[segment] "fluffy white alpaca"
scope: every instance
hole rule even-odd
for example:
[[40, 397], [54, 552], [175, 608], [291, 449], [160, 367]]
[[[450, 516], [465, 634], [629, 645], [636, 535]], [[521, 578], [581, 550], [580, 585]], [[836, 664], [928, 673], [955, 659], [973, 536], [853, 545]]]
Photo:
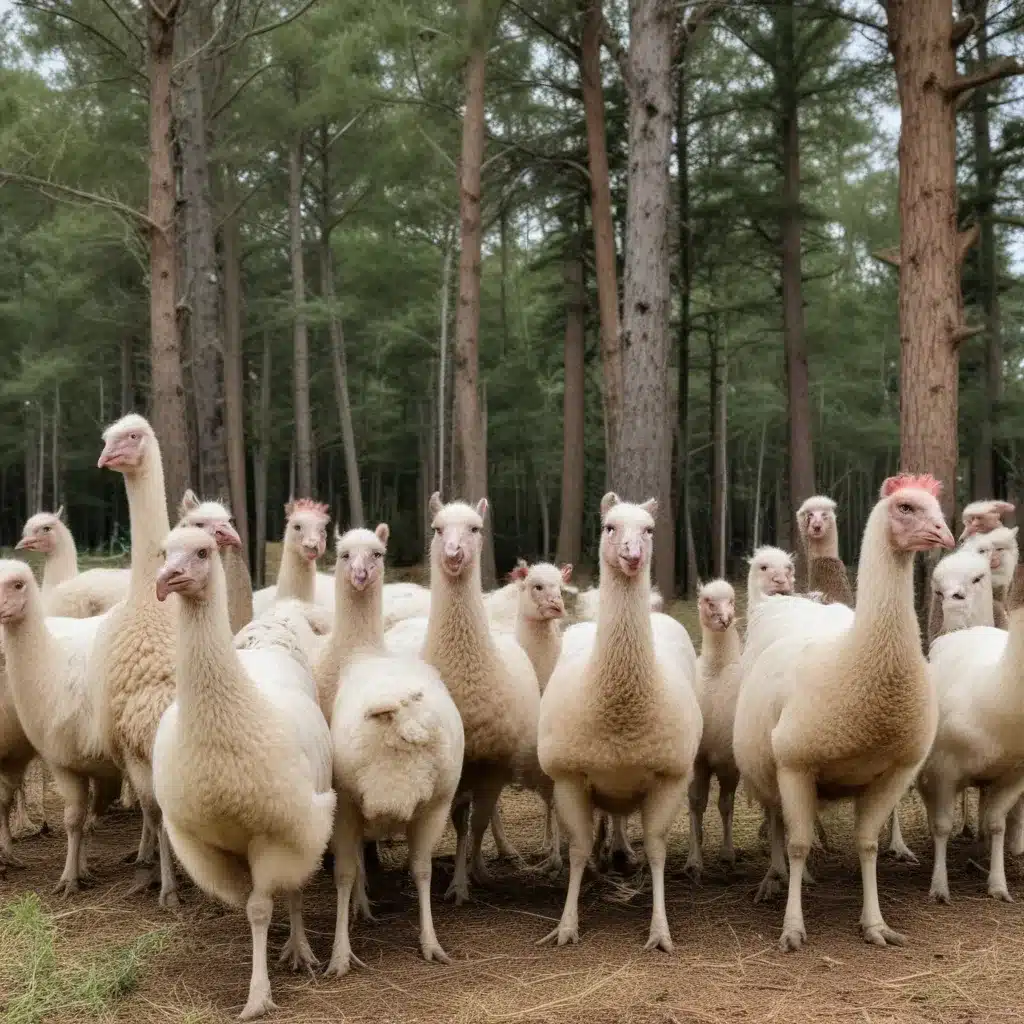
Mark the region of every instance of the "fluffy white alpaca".
[[838, 603], [853, 607], [854, 597], [845, 564], [840, 557], [838, 542], [837, 506], [835, 500], [823, 495], [816, 495], [806, 499], [797, 511], [797, 521], [807, 556], [807, 591], [821, 595], [822, 603]]
[[[549, 563], [540, 562], [531, 566], [521, 559], [509, 575], [510, 585], [517, 593], [517, 608], [513, 627], [516, 640], [527, 654], [535, 670], [542, 694], [561, 651], [561, 624], [565, 616], [564, 589], [571, 577], [573, 566], [568, 564], [558, 567]], [[562, 867], [558, 824], [553, 805], [553, 787], [550, 779], [537, 766], [523, 780], [528, 787], [537, 790], [544, 800], [547, 808], [542, 849], [545, 858], [534, 870], [558, 874]], [[491, 823], [491, 829], [499, 855], [515, 859], [517, 855], [505, 836], [500, 810], [497, 805]], [[492, 615], [491, 628], [498, 628]]]
[[913, 552], [954, 545], [937, 500], [942, 485], [929, 476], [900, 476], [887, 479], [865, 529], [859, 562], [857, 603], [852, 624], [839, 624], [832, 613], [849, 609], [785, 596], [761, 603], [749, 623], [733, 737], [735, 758], [746, 783], [772, 817], [772, 864], [758, 894], [766, 896], [785, 873], [782, 825], [788, 833], [789, 893], [780, 946], [784, 951], [798, 949], [807, 941], [800, 896], [818, 799], [855, 799], [855, 838], [861, 865], [864, 899], [860, 923], [864, 939], [879, 946], [906, 941], [883, 921], [878, 899], [876, 866], [879, 832], [926, 757], [937, 723], [936, 698], [921, 651], [913, 594]]
[[204, 531], [186, 527], [171, 531], [164, 545], [164, 560], [154, 582], [155, 596], [163, 603], [171, 593], [178, 594], [175, 699], [161, 719], [153, 751], [153, 785], [176, 856], [198, 886], [232, 907], [245, 907], [252, 934], [253, 952], [249, 995], [240, 1019], [252, 1019], [274, 1008], [267, 968], [267, 946], [275, 893], [287, 894], [291, 933], [280, 957], [297, 970], [317, 964], [304, 933], [301, 908], [301, 888], [319, 864], [333, 827], [335, 795], [331, 787], [332, 763], [330, 733], [317, 706], [311, 673], [292, 652], [302, 646], [268, 634], [266, 647], [237, 651], [233, 646], [228, 616], [226, 584], [216, 542]]
[[795, 567], [792, 555], [776, 547], [765, 545], [756, 549], [748, 560], [749, 566], [747, 582], [747, 617], [748, 621], [754, 610], [766, 597], [780, 595], [791, 595], [795, 589]]
[[30, 550], [42, 553], [45, 558], [41, 591], [45, 613], [50, 616], [85, 618], [102, 614], [127, 595], [129, 570], [98, 568], [79, 573], [76, 546], [72, 534], [63, 521], [63, 505], [54, 512], [40, 512], [29, 518], [24, 525], [22, 536], [16, 545], [17, 550]]
[[917, 783], [927, 808], [935, 846], [935, 856], [930, 895], [940, 902], [949, 902], [946, 854], [957, 794], [967, 785], [983, 785], [984, 791], [978, 817], [990, 844], [989, 895], [1009, 902], [1003, 850], [1008, 814], [1024, 793], [1024, 606], [1024, 585], [1016, 583], [1009, 632], [981, 625], [938, 637], [930, 652], [931, 677], [939, 695], [939, 724], [935, 740]]
[[994, 605], [994, 624], [997, 628], [1008, 629], [1008, 613], [1012, 605], [1010, 590], [1019, 560], [1019, 551], [1017, 539], [1018, 528], [998, 527], [986, 533], [973, 533], [964, 542], [964, 548], [987, 556], [991, 559], [992, 573], [992, 585]]
[[[596, 621], [598, 617], [600, 592], [599, 586], [593, 586], [576, 594], [576, 621]], [[656, 587], [652, 586], [649, 603], [651, 612], [662, 612], [664, 607], [664, 599]]]
[[64, 822], [67, 834], [67, 855], [64, 869], [55, 891], [67, 895], [79, 891], [81, 883], [90, 880], [83, 837], [89, 798], [90, 779], [102, 779], [116, 787], [120, 785], [118, 771], [98, 741], [95, 728], [96, 710], [87, 681], [87, 659], [103, 617], [87, 619], [45, 618], [41, 594], [29, 567], [21, 561], [0, 561], [0, 622], [10, 696], [27, 740], [49, 766], [56, 787], [65, 804]]
[[[23, 862], [13, 853], [13, 840], [11, 832], [11, 811], [19, 796], [24, 805], [24, 782], [26, 770], [36, 756], [36, 752], [26, 735], [17, 713], [7, 675], [6, 659], [2, 643], [0, 643], [0, 877], [4, 877], [6, 867], [24, 867]], [[2, 606], [0, 603], [0, 624], [4, 623]]]
[[715, 775], [719, 784], [719, 807], [723, 828], [722, 858], [731, 865], [735, 863], [732, 829], [735, 794], [740, 777], [732, 750], [735, 710], [739, 689], [741, 644], [735, 620], [735, 591], [726, 580], [716, 579], [701, 586], [698, 595], [698, 608], [702, 632], [701, 654], [697, 662], [696, 689], [703, 722], [703, 730], [689, 791], [690, 819], [690, 848], [685, 870], [699, 882], [703, 868], [703, 818], [707, 806], [711, 776]]
[[676, 634], [664, 632], [650, 612], [650, 578], [656, 500], [639, 505], [622, 502], [610, 491], [601, 501], [600, 596], [598, 624], [582, 623], [565, 631], [562, 653], [542, 697], [538, 734], [538, 752], [541, 768], [554, 780], [555, 806], [570, 839], [570, 880], [560, 925], [542, 941], [556, 940], [559, 945], [579, 941], [578, 902], [583, 873], [594, 842], [593, 808], [621, 816], [640, 809], [653, 889], [653, 908], [647, 948], [672, 949], [664, 898], [664, 874], [667, 833], [686, 795], [701, 735], [701, 715], [693, 688], [694, 674], [685, 670], [685, 648]]
[[929, 625], [929, 639], [932, 643], [939, 635], [978, 625], [993, 626], [993, 603], [992, 570], [989, 558], [977, 551], [965, 547], [943, 558], [935, 567], [932, 574], [932, 609]]
[[358, 652], [382, 652], [384, 647], [382, 570], [389, 532], [388, 525], [382, 523], [373, 531], [359, 528], [350, 530], [336, 539], [334, 616], [333, 627], [314, 666], [314, 674], [321, 710], [330, 725], [340, 680], [351, 658]]
[[489, 876], [481, 851], [483, 837], [503, 787], [536, 760], [537, 722], [539, 687], [531, 661], [513, 637], [490, 632], [481, 585], [480, 558], [486, 499], [481, 499], [474, 508], [460, 501], [443, 505], [436, 491], [430, 498], [433, 535], [431, 546], [431, 603], [429, 620], [408, 619], [385, 633], [385, 645], [391, 652], [420, 655], [439, 672], [462, 717], [465, 736], [464, 766], [452, 815], [458, 839], [454, 877], [447, 893], [461, 903], [468, 897], [469, 865], [476, 882], [485, 882]]
[[1002, 517], [1007, 514], [1014, 512], [1015, 508], [1014, 504], [1005, 501], [989, 499], [971, 502], [962, 510], [962, 519], [964, 527], [960, 537], [961, 542], [974, 535], [988, 533], [1002, 526], [1003, 522]]
[[[179, 506], [179, 520], [176, 526], [192, 526], [205, 530], [218, 540], [227, 584], [229, 613], [232, 632], [236, 633], [253, 619], [253, 599], [251, 577], [240, 544], [234, 542], [239, 539], [233, 525], [233, 514], [222, 502], [210, 500], [201, 501], [190, 488], [185, 493]], [[224, 525], [232, 528], [230, 532], [223, 529]]]
[[294, 598], [309, 604], [318, 604], [329, 609], [333, 606], [333, 579], [328, 575], [316, 572], [316, 562], [326, 551], [327, 537], [327, 525], [330, 519], [329, 506], [306, 498], [289, 501], [285, 507], [286, 524], [282, 541], [281, 557], [276, 584], [261, 589], [253, 594], [253, 616], [258, 616], [269, 609], [277, 599]]
[[[354, 894], [358, 906], [366, 904], [364, 881], [362, 854], [364, 837], [381, 838], [396, 831], [405, 831], [409, 848], [409, 862], [419, 898], [421, 948], [425, 959], [449, 962], [434, 933], [430, 902], [431, 857], [443, 831], [462, 770], [464, 735], [460, 714], [436, 670], [418, 659], [366, 654], [367, 645], [360, 644], [340, 662], [340, 678], [329, 690], [335, 695], [330, 717], [334, 756], [334, 777], [338, 799], [334, 840], [334, 874], [338, 892], [337, 919], [334, 947], [328, 974], [345, 974], [352, 963], [363, 966], [350, 950], [349, 909]], [[340, 557], [336, 566], [336, 605], [365, 623], [375, 615], [377, 622], [370, 650], [380, 647], [384, 548], [388, 535], [387, 524], [379, 524], [375, 531], [352, 530], [339, 540]]]

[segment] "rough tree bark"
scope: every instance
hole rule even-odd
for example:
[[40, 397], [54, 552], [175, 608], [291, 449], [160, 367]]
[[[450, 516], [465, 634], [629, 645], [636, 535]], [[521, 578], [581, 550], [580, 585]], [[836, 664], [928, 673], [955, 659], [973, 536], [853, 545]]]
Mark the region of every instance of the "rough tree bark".
[[958, 363], [960, 343], [977, 331], [964, 325], [960, 273], [964, 256], [978, 234], [977, 226], [958, 234], [956, 219], [956, 99], [968, 90], [1021, 70], [1015, 61], [1001, 61], [962, 77], [956, 74], [955, 47], [967, 37], [973, 17], [954, 23], [948, 0], [888, 0], [889, 49], [894, 59], [901, 112], [901, 132], [899, 152], [901, 233], [899, 257], [881, 257], [898, 264], [900, 273], [899, 306], [901, 345], [901, 467], [908, 471], [933, 473], [944, 483], [943, 510], [951, 520], [955, 509], [955, 483], [957, 464]]
[[[779, 109], [778, 130], [782, 171], [782, 198], [780, 222], [782, 302], [789, 433], [789, 500], [794, 510], [815, 492], [807, 347], [804, 326], [802, 286], [802, 238], [799, 103], [794, 1], [787, 0], [774, 9], [777, 58], [773, 65]], [[794, 517], [790, 545], [794, 551], [801, 552], [798, 525]]]
[[293, 389], [296, 459], [296, 497], [311, 497], [313, 489], [313, 460], [310, 391], [308, 333], [305, 307], [305, 291], [301, 201], [302, 197], [302, 164], [303, 142], [301, 133], [297, 133], [289, 149], [289, 201], [290, 247], [293, 297]]
[[173, 520], [176, 507], [188, 484], [189, 464], [180, 336], [176, 316], [176, 294], [175, 185], [172, 154], [172, 76], [175, 23], [179, 6], [178, 0], [170, 0], [165, 6], [151, 2], [147, 7], [150, 170], [148, 216], [155, 226], [150, 229], [150, 279], [151, 365], [150, 419], [161, 444], [168, 506]]
[[[242, 302], [239, 227], [237, 213], [229, 211], [222, 228], [222, 252], [224, 296], [224, 391], [230, 504], [242, 543], [243, 556], [249, 561], [249, 536], [247, 502], [243, 356], [242, 349]], [[233, 187], [226, 190], [228, 210], [234, 211]]]
[[[978, 257], [979, 296], [984, 316], [985, 334], [985, 397], [978, 445], [974, 460], [974, 496], [1006, 496], [996, 482], [1003, 476], [997, 469], [995, 440], [1003, 393], [1003, 360], [1000, 306], [998, 288], [998, 264], [995, 226], [992, 218], [996, 187], [994, 180], [989, 106], [991, 98], [988, 88], [979, 87], [971, 94], [976, 185], [975, 214], [980, 231]], [[976, 40], [976, 65], [982, 67], [988, 63], [987, 15], [988, 0], [960, 3], [965, 12], [971, 7], [979, 25]]]
[[611, 484], [625, 499], [640, 501], [655, 495], [660, 501], [655, 542], [654, 579], [667, 601], [674, 595], [674, 536], [671, 497], [672, 432], [670, 428], [669, 361], [669, 306], [670, 302], [669, 225], [671, 218], [669, 166], [673, 112], [672, 67], [677, 6], [670, 0], [637, 0], [632, 4], [628, 65], [629, 121], [629, 164], [622, 333], [623, 407], [618, 439], [613, 444]]
[[266, 583], [266, 562], [268, 479], [270, 447], [270, 380], [272, 365], [272, 356], [269, 332], [264, 330], [259, 397], [259, 415], [257, 423], [257, 445], [254, 457], [254, 468], [255, 537], [254, 541], [253, 568], [254, 585], [259, 588]]
[[718, 339], [716, 326], [709, 335], [709, 398], [712, 446], [711, 452], [712, 546], [712, 573], [718, 577], [725, 577], [727, 573], [728, 466], [727, 461], [727, 388], [728, 358], [724, 346]]
[[566, 320], [564, 344], [563, 449], [561, 508], [556, 557], [558, 563], [578, 564], [581, 552], [585, 486], [584, 475], [584, 417], [585, 373], [584, 362], [586, 297], [582, 245], [578, 231], [574, 231], [567, 245], [565, 256]]
[[134, 350], [134, 336], [130, 333], [126, 333], [121, 339], [120, 360], [120, 416], [125, 415], [133, 410], [135, 401], [134, 388], [133, 360]]
[[[470, 10], [469, 50], [465, 68], [465, 107], [463, 118], [461, 155], [459, 164], [460, 234], [459, 294], [454, 345], [454, 417], [453, 430], [458, 461], [455, 470], [457, 496], [474, 503], [487, 494], [486, 460], [479, 393], [479, 339], [482, 229], [481, 210], [481, 184], [485, 139], [485, 75], [489, 32], [484, 28], [485, 12]], [[493, 588], [496, 578], [492, 523], [487, 523], [482, 564], [483, 586]]]
[[181, 163], [185, 237], [184, 254], [185, 282], [184, 297], [191, 340], [191, 376], [195, 413], [199, 492], [205, 496], [225, 495], [229, 489], [228, 460], [224, 400], [224, 352], [219, 305], [220, 293], [208, 151], [208, 122], [204, 98], [201, 48], [206, 38], [203, 30], [204, 4], [194, 0], [182, 7], [179, 36], [185, 59], [179, 96], [179, 116], [176, 124]]
[[623, 396], [623, 370], [620, 346], [620, 332], [615, 242], [605, 124], [600, 55], [603, 20], [601, 0], [584, 0], [584, 17], [580, 53], [581, 87], [587, 134], [591, 195], [591, 216], [594, 240], [597, 291], [600, 322], [600, 350], [602, 370], [602, 394], [607, 442], [606, 465], [610, 468], [614, 462], [612, 451], [620, 430]]

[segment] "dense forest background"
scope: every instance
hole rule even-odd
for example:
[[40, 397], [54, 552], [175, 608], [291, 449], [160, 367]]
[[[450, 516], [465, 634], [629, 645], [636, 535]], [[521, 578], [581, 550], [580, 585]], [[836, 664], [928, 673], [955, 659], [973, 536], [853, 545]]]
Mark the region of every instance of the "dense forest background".
[[[184, 440], [161, 434], [171, 480], [232, 498], [260, 575], [263, 541], [280, 533], [286, 498], [309, 491], [330, 504], [339, 523], [389, 521], [393, 562], [422, 558], [427, 495], [465, 491], [473, 436], [484, 459], [498, 572], [521, 556], [592, 562], [600, 494], [631, 475], [610, 465], [608, 351], [621, 283], [631, 291], [627, 189], [643, 195], [645, 165], [630, 160], [630, 21], [626, 4], [568, 0], [492, 0], [488, 3], [217, 0], [27, 0], [7, 8], [0, 26], [0, 543], [11, 544], [27, 514], [62, 503], [81, 547], [123, 551], [128, 521], [120, 476], [95, 470], [101, 428], [132, 408], [165, 419], [174, 403], [173, 360], [178, 360], [184, 407]], [[655, 365], [665, 401], [638, 405], [627, 381], [621, 413], [636, 436], [669, 434], [671, 482], [662, 521], [677, 544], [660, 555], [659, 584], [689, 589], [699, 574], [736, 570], [756, 542], [791, 545], [793, 495], [828, 492], [841, 504], [842, 551], [850, 558], [880, 482], [900, 461], [899, 189], [897, 153], [900, 117], [883, 3], [739, 0], [671, 7], [671, 116], [666, 365]], [[969, 334], [961, 340], [957, 504], [979, 495], [1024, 499], [1024, 357], [1021, 228], [1024, 224], [1024, 98], [1011, 55], [1022, 47], [1024, 3], [979, 0], [961, 5], [975, 23], [955, 54], [961, 74], [1002, 60], [1005, 73], [957, 95], [957, 225], [972, 235], [961, 275]], [[161, 308], [166, 334], [152, 334], [155, 266], [174, 280], [174, 303]], [[466, 214], [477, 209], [482, 235], [480, 290], [474, 296]], [[161, 257], [152, 237], [162, 194], [174, 223], [174, 244]], [[151, 144], [166, 113], [170, 177], [160, 181]], [[465, 203], [475, 144], [481, 145], [479, 205]], [[594, 161], [595, 114], [602, 114], [608, 177]], [[612, 248], [602, 246], [602, 190], [611, 200]], [[623, 441], [619, 459], [643, 461], [642, 447]], [[481, 139], [465, 130], [482, 97]], [[624, 359], [648, 358], [636, 336]]]

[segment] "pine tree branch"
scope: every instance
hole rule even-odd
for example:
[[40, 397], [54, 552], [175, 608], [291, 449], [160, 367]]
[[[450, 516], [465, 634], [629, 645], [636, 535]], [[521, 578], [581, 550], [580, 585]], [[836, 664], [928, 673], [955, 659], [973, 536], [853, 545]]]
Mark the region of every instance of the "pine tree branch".
[[980, 236], [980, 225], [975, 223], [963, 231], [959, 232], [957, 240], [957, 267], [962, 265], [970, 248], [977, 243]]
[[229, 107], [235, 101], [248, 85], [252, 83], [255, 79], [266, 71], [280, 65], [272, 61], [264, 65], [258, 67], [244, 79], [230, 95], [213, 109], [209, 116], [209, 120], [212, 122]]
[[726, 0], [707, 0], [694, 11], [689, 18], [679, 23], [674, 44], [674, 55], [676, 60], [681, 59], [685, 51], [687, 45], [701, 27], [709, 21], [716, 11], [727, 6]]
[[996, 215], [988, 218], [993, 224], [1019, 228], [1024, 228], [1024, 218], [1006, 215]]
[[140, 222], [151, 230], [163, 233], [164, 229], [147, 215], [136, 209], [117, 200], [18, 172], [0, 169], [0, 186], [6, 183], [21, 184], [32, 188], [51, 198], [57, 198], [49, 194], [52, 191], [95, 205], [99, 205], [123, 214]]
[[120, 55], [125, 62], [131, 64], [132, 62], [125, 50], [103, 33], [91, 25], [61, 10], [39, 4], [33, 3], [28, 0], [16, 0], [16, 6], [66, 20], [80, 27]]
[[954, 98], [965, 92], [1008, 77], [1024, 74], [1024, 66], [1012, 57], [1002, 57], [969, 74], [956, 76], [953, 81], [945, 90], [948, 97]]
[[293, 22], [299, 18], [316, 4], [319, 0], [308, 0], [293, 12], [274, 22], [250, 29], [235, 40], [223, 47], [220, 52], [225, 53], [236, 48], [250, 39], [272, 32]]
[[580, 46], [564, 36], [551, 26], [526, 9], [516, 0], [504, 0], [510, 6], [521, 14], [538, 29], [561, 47], [575, 60], [579, 60], [580, 54]]
[[953, 23], [950, 38], [950, 45], [954, 50], [964, 43], [975, 30], [977, 26], [977, 20], [973, 14], [966, 14]]

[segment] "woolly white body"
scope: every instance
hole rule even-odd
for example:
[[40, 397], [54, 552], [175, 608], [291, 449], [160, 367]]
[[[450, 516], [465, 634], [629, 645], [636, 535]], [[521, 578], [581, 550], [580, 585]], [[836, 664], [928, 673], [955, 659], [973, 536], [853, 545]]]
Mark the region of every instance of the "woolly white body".
[[1024, 791], [1024, 609], [1011, 612], [1009, 632], [990, 627], [975, 627], [940, 636], [930, 648], [930, 672], [939, 699], [939, 727], [918, 784], [928, 810], [936, 852], [931, 887], [931, 896], [944, 903], [950, 900], [945, 856], [957, 794], [968, 785], [984, 786], [981, 826], [989, 838], [991, 851], [988, 884], [989, 895], [1009, 901], [1004, 862], [1006, 816]]
[[448, 961], [434, 934], [430, 904], [431, 857], [441, 836], [463, 768], [464, 734], [459, 712], [436, 670], [419, 660], [357, 654], [343, 673], [331, 717], [337, 811], [334, 837], [335, 877], [338, 888], [338, 919], [329, 973], [345, 974], [353, 958], [348, 933], [349, 908], [353, 887], [361, 875], [361, 854], [363, 838], [382, 838], [400, 831], [408, 837], [410, 868], [417, 887], [420, 906], [421, 945], [425, 958]]

